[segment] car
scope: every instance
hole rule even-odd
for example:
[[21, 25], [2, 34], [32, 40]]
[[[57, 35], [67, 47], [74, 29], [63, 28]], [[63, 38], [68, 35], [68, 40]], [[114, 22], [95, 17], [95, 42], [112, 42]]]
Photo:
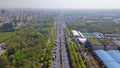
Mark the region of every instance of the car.
[[55, 43], [54, 45], [57, 46], [59, 44]]
[[56, 59], [52, 58], [53, 61]]

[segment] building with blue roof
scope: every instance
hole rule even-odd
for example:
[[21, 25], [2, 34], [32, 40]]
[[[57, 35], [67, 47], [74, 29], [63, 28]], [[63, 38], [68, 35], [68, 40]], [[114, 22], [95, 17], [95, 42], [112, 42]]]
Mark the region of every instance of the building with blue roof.
[[120, 68], [120, 64], [116, 62], [107, 62], [104, 64], [108, 67], [106, 68]]
[[120, 65], [120, 53], [119, 52], [114, 50], [109, 50], [111, 51], [107, 51], [109, 55], [110, 54]]
[[110, 53], [111, 53], [111, 50], [109, 54], [109, 52], [102, 50], [95, 50], [95, 52], [97, 55], [103, 62], [106, 66], [108, 68], [120, 68], [120, 64], [112, 57]]

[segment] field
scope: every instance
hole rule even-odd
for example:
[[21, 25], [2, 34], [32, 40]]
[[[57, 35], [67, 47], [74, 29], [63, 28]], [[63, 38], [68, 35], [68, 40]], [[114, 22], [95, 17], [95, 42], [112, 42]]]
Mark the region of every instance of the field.
[[13, 32], [0, 32], [0, 38], [3, 37], [4, 37], [11, 34]]
[[83, 34], [85, 37], [86, 38], [99, 38], [93, 33], [83, 33]]
[[0, 42], [2, 42], [6, 40], [11, 37], [11, 35], [15, 32], [0, 32]]
[[102, 43], [97, 39], [89, 39], [89, 40], [92, 44], [93, 45], [102, 45]]

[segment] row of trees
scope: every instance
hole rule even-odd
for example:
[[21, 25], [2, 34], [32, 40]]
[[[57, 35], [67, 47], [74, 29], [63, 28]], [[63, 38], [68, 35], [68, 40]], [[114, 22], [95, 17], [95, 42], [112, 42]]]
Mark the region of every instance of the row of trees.
[[[103, 23], [99, 24], [93, 23], [70, 23], [72, 24], [68, 24], [68, 28], [71, 29], [75, 29], [79, 30], [83, 32], [94, 32], [98, 31], [96, 32], [109, 33], [120, 33], [120, 29], [119, 25], [117, 25], [113, 23], [108, 23], [110, 24], [106, 23], [107, 24]], [[74, 26], [73, 27], [73, 25], [74, 25]]]
[[84, 65], [84, 61], [82, 57], [83, 56], [81, 52], [79, 52], [77, 45], [78, 44], [72, 43], [70, 42], [68, 34], [69, 36], [70, 34], [70, 33], [68, 29], [66, 30], [67, 34], [66, 32], [66, 37], [67, 45], [68, 49], [71, 62], [72, 68], [86, 68], [85, 63]]

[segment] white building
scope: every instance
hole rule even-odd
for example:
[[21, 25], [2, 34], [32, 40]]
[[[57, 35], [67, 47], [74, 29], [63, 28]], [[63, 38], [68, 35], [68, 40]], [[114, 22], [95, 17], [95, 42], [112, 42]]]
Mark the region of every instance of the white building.
[[76, 30], [72, 30], [73, 36], [77, 37], [80, 36], [78, 32]]
[[77, 32], [80, 34], [81, 38], [85, 38], [83, 34], [79, 31]]
[[85, 45], [87, 41], [87, 38], [81, 38], [79, 37], [78, 39], [81, 44]]

